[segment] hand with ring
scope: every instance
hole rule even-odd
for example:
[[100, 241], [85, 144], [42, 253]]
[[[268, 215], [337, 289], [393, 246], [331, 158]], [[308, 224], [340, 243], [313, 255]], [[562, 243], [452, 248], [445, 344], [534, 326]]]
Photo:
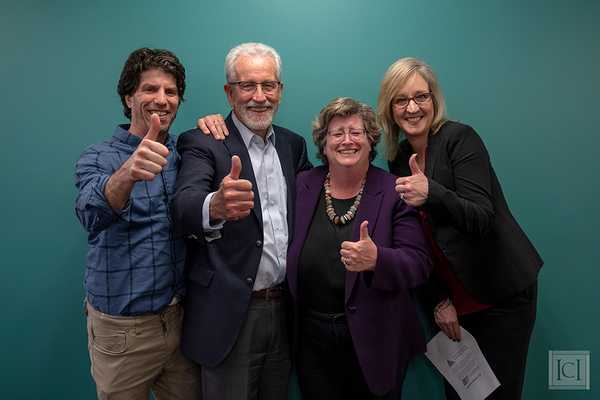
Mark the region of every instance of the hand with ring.
[[371, 238], [368, 231], [368, 221], [363, 221], [360, 226], [360, 234], [358, 242], [345, 241], [341, 243], [340, 258], [348, 271], [355, 272], [374, 270], [377, 262], [377, 256], [378, 252], [377, 247]]
[[417, 161], [417, 155], [413, 154], [409, 160], [409, 164], [411, 172], [410, 176], [401, 177], [397, 178], [395, 188], [396, 192], [399, 193], [400, 198], [407, 204], [414, 207], [418, 207], [424, 204], [428, 197], [429, 185], [428, 179], [420, 168]]

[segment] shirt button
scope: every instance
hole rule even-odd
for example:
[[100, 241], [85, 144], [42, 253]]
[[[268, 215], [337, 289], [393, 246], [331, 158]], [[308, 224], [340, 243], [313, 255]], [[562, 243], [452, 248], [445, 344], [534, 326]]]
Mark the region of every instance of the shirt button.
[[251, 277], [247, 277], [245, 280], [248, 285], [252, 287], [254, 282], [254, 279]]
[[261, 240], [257, 240], [255, 244], [256, 244], [256, 247], [260, 247], [262, 246], [262, 242]]

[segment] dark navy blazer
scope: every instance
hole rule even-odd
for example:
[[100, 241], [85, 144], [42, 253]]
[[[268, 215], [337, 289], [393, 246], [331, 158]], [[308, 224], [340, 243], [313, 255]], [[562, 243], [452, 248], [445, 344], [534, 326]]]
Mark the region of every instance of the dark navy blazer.
[[[173, 200], [172, 209], [173, 222], [178, 233], [193, 238], [188, 240], [186, 260], [187, 288], [184, 304], [185, 310], [181, 343], [184, 354], [198, 363], [212, 367], [218, 365], [228, 355], [236, 340], [246, 318], [252, 290], [262, 252], [263, 230], [260, 198], [248, 151], [230, 116], [225, 120], [230, 134], [221, 142], [195, 129], [181, 135], [178, 142], [178, 150], [182, 158], [176, 184], [176, 193]], [[240, 220], [227, 222], [221, 230], [221, 238], [207, 243], [203, 234], [202, 207], [204, 200], [209, 193], [217, 190], [222, 180], [230, 171], [232, 155], [240, 156], [242, 167], [240, 178], [252, 182], [254, 194], [254, 208], [249, 216]], [[306, 143], [302, 137], [284, 128], [273, 126], [275, 135], [275, 145], [287, 186], [287, 214], [289, 237], [293, 228], [293, 219], [296, 173], [312, 167], [307, 158]]]

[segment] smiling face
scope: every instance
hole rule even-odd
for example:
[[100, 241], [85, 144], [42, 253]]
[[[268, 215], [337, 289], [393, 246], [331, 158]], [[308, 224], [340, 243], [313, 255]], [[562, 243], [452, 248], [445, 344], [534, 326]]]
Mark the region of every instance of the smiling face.
[[[428, 135], [431, 128], [434, 115], [434, 105], [431, 98], [423, 103], [417, 103], [414, 99], [410, 100], [406, 107], [399, 107], [393, 104], [392, 109], [394, 120], [409, 139], [416, 136]], [[425, 79], [418, 73], [414, 73], [396, 95], [395, 98], [413, 98], [417, 95], [430, 92], [429, 86]]]
[[175, 78], [171, 75], [159, 69], [151, 69], [143, 72], [140, 76], [140, 82], [133, 94], [125, 97], [126, 104], [131, 110], [131, 125], [129, 131], [133, 134], [141, 137], [145, 136], [150, 126], [150, 117], [155, 112], [160, 118], [160, 122], [161, 134], [165, 135], [175, 118], [180, 101]]
[[[264, 137], [271, 124], [278, 107], [283, 87], [279, 84], [273, 92], [265, 93], [261, 85], [257, 85], [256, 90], [252, 92], [247, 92], [241, 89], [239, 85], [234, 85], [226, 84], [224, 88], [229, 102], [239, 120], [247, 127], [255, 133]], [[261, 83], [269, 81], [278, 81], [277, 70], [275, 60], [269, 56], [262, 56], [240, 55], [235, 62], [235, 78], [236, 82], [248, 82]]]
[[336, 116], [332, 118], [329, 124], [324, 149], [324, 154], [327, 159], [330, 169], [341, 167], [349, 168], [356, 167], [367, 168], [370, 162], [371, 144], [365, 132], [363, 121], [359, 115], [345, 116]]

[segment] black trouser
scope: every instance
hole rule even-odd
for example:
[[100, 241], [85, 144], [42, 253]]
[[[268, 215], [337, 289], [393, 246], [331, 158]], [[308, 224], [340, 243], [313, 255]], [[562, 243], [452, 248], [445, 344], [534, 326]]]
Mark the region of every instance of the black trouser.
[[291, 365], [285, 315], [285, 306], [282, 299], [258, 299], [252, 298], [247, 316], [233, 348], [222, 363], [215, 367], [202, 366], [202, 375], [203, 395], [205, 400], [285, 400], [288, 396], [288, 387]]
[[[537, 291], [537, 283], [508, 300], [488, 309], [459, 317], [460, 325], [472, 334], [493, 371], [501, 384], [486, 400], [517, 400], [521, 398], [529, 343], [536, 315]], [[446, 399], [451, 400], [459, 400], [458, 396], [451, 386], [445, 381]]]
[[357, 358], [345, 317], [341, 314], [336, 316], [323, 314], [317, 315], [313, 312], [304, 312], [299, 321], [299, 329], [297, 367], [299, 385], [303, 400], [336, 400], [399, 399], [399, 394], [390, 394], [386, 396], [376, 396], [370, 393]]

